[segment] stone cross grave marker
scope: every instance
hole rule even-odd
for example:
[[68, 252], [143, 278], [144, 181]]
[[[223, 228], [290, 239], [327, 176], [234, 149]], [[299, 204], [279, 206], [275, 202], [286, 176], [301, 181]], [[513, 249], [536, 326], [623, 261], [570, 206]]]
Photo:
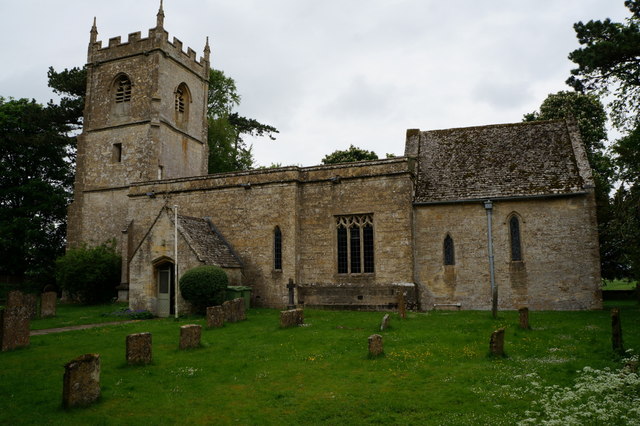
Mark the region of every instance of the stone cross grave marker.
[[100, 383], [100, 358], [99, 354], [85, 354], [71, 361], [65, 365], [65, 371], [63, 381], [63, 399], [62, 403], [64, 408], [70, 408], [90, 405], [99, 399], [101, 394]]
[[295, 309], [296, 307], [294, 300], [294, 290], [296, 286], [296, 284], [294, 284], [293, 279], [289, 279], [289, 281], [287, 285], [289, 302], [287, 309], [290, 310]]

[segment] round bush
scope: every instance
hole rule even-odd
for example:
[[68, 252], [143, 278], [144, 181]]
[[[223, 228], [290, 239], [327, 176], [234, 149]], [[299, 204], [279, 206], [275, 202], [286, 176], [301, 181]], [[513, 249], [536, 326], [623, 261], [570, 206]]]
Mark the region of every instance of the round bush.
[[200, 313], [204, 312], [208, 306], [212, 306], [221, 305], [224, 301], [226, 288], [228, 284], [228, 277], [224, 270], [216, 266], [200, 266], [191, 269], [185, 272], [180, 279], [179, 283], [182, 296], [186, 301], [190, 302], [196, 311]]

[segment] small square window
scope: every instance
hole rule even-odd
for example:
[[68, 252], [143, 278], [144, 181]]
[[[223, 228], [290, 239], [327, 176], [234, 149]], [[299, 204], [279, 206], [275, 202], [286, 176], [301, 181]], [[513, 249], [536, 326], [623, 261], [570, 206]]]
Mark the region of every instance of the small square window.
[[112, 162], [117, 163], [123, 162], [122, 161], [122, 143], [115, 143], [114, 145], [113, 143], [112, 154]]

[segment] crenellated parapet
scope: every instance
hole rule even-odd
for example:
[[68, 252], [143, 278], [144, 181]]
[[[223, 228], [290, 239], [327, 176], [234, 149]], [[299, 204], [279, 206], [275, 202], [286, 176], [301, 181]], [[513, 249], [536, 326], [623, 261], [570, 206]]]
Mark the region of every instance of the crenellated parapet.
[[139, 55], [148, 55], [159, 52], [166, 58], [170, 58], [206, 79], [208, 78], [209, 62], [209, 51], [208, 40], [205, 46], [203, 56], [198, 59], [194, 50], [189, 47], [185, 52], [182, 41], [175, 37], [170, 41], [168, 32], [161, 27], [156, 27], [149, 30], [147, 37], [143, 37], [140, 31], [129, 34], [127, 40], [123, 42], [120, 36], [110, 38], [106, 47], [102, 47], [103, 42], [97, 39], [97, 30], [94, 19], [94, 24], [91, 31], [91, 38], [88, 51], [88, 66], [96, 66], [108, 62]]

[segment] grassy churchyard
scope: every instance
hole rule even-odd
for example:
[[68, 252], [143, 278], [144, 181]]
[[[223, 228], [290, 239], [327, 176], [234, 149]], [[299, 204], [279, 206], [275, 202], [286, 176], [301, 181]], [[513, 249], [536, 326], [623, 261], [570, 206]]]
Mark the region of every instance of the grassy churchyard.
[[[203, 329], [201, 348], [184, 351], [178, 350], [179, 326], [191, 323], [205, 325], [204, 318], [158, 319], [31, 337], [30, 348], [0, 353], [0, 424], [370, 424], [449, 424], [456, 425], [541, 424], [543, 420], [558, 419], [558, 424], [598, 424], [640, 424], [640, 383], [636, 374], [620, 374], [621, 360], [612, 353], [610, 306], [601, 311], [577, 312], [530, 312], [531, 331], [518, 329], [518, 312], [501, 312], [495, 321], [489, 312], [447, 312], [409, 313], [404, 321], [392, 313], [390, 330], [378, 331], [383, 313], [305, 310], [305, 326], [280, 330], [278, 310], [250, 309], [244, 322], [227, 324], [220, 329]], [[100, 353], [102, 398], [91, 407], [66, 410], [61, 408], [63, 365], [84, 353]], [[61, 304], [56, 318], [32, 321], [32, 329], [118, 320], [101, 314], [122, 308], [117, 305], [87, 308]], [[154, 362], [146, 366], [127, 366], [125, 359], [125, 338], [129, 333], [152, 332]], [[628, 301], [620, 308], [625, 347], [640, 350], [640, 310], [636, 301]], [[504, 359], [488, 357], [490, 333], [500, 327], [506, 327]], [[369, 360], [367, 352], [367, 337], [377, 332], [383, 335], [385, 356]]]

